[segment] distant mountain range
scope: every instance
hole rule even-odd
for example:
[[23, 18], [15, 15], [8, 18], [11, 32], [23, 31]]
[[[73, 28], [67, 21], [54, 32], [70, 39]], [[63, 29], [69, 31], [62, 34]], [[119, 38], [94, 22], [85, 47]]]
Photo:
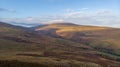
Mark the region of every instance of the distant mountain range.
[[[43, 25], [39, 25], [34, 27], [29, 28], [18, 26], [13, 25], [2, 22], [0, 22], [0, 67], [7, 67], [11, 66], [16, 67], [14, 66], [20, 67], [23, 65], [22, 67], [35, 67], [35, 65], [37, 65], [36, 67], [119, 67], [120, 65], [120, 29], [118, 28], [103, 27], [93, 26], [89, 26], [79, 25], [71, 23], [56, 23]], [[34, 63], [38, 63], [38, 64], [34, 64]], [[15, 62], [13, 61], [16, 60]]]

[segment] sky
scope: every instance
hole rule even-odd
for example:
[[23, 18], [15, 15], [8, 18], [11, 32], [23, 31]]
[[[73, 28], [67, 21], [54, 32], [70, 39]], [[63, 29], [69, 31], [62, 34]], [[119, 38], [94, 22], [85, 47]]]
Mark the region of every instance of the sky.
[[3, 21], [9, 23], [21, 25], [27, 26], [31, 26], [37, 24], [45, 24], [49, 23], [64, 22], [69, 22], [82, 25], [90, 25], [105, 26], [116, 27], [120, 27], [120, 0], [0, 0], [0, 21]]

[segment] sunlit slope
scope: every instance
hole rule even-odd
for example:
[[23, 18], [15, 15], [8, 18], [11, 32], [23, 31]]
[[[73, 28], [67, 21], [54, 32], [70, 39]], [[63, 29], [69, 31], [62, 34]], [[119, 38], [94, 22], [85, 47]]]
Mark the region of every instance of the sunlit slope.
[[108, 29], [108, 27], [104, 27], [90, 26], [84, 26], [80, 25], [82, 26], [70, 23], [56, 23], [54, 24], [50, 24], [43, 26], [39, 28], [39, 27], [35, 29], [36, 31], [43, 30], [47, 30], [45, 31], [49, 30], [53, 30], [51, 29], [56, 30], [56, 33], [67, 32], [75, 32], [86, 31], [90, 31], [101, 30]]
[[[108, 27], [104, 27], [90, 26], [86, 26], [78, 25], [70, 23], [57, 23], [53, 24], [49, 24], [44, 26], [42, 26], [38, 27], [40, 26], [36, 27], [35, 31], [39, 31], [38, 32], [40, 31], [40, 33], [51, 35], [55, 35], [58, 36], [69, 38], [75, 35], [76, 34], [80, 33], [78, 32], [90, 31], [94, 31], [103, 30], [110, 29]], [[77, 34], [76, 36], [78, 36]], [[82, 36], [82, 33], [81, 34]]]
[[44, 33], [43, 34], [51, 35], [55, 36], [64, 37], [68, 39], [75, 38], [76, 39], [81, 37], [79, 36], [91, 36], [94, 34], [86, 33], [83, 32], [91, 32], [98, 31], [98, 32], [100, 31], [112, 29], [108, 27], [102, 27], [92, 26], [88, 26], [78, 25], [70, 23], [56, 23], [54, 24], [50, 24], [42, 26], [39, 27], [39, 26], [35, 28], [35, 31], [39, 32], [40, 34]]

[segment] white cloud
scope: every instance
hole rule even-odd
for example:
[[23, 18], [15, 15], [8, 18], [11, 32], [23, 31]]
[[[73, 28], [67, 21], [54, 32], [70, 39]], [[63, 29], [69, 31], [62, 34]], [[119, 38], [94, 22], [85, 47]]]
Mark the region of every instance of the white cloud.
[[48, 21], [45, 23], [64, 23], [65, 21], [61, 19], [58, 19], [54, 20]]
[[70, 12], [66, 14], [65, 15], [66, 18], [65, 19], [66, 21], [73, 22], [78, 24], [82, 24], [87, 25], [85, 24], [90, 25], [96, 25], [107, 26], [111, 26], [112, 28], [112, 26], [116, 27], [114, 26], [118, 27], [119, 22], [120, 24], [120, 20], [119, 17], [120, 19], [120, 14], [117, 12], [112, 11], [110, 10], [101, 9], [93, 11], [90, 11], [86, 10], [88, 11], [84, 10], [78, 11]]

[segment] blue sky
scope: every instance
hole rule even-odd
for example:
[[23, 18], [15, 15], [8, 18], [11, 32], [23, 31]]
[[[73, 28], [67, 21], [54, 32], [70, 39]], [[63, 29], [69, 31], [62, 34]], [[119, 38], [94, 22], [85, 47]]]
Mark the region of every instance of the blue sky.
[[[110, 26], [116, 27], [120, 26], [118, 25], [120, 20], [118, 19], [120, 14], [119, 15], [120, 9], [120, 4], [119, 6], [120, 0], [0, 0], [0, 20], [5, 21], [10, 23], [10, 22], [27, 23], [45, 23], [60, 22], [66, 21], [67, 22], [71, 22], [79, 24], [88, 25], [93, 25]], [[109, 20], [109, 18], [112, 18], [112, 20]], [[85, 20], [88, 19], [88, 21]], [[113, 22], [108, 22], [111, 21]], [[92, 17], [94, 18], [91, 18]]]

